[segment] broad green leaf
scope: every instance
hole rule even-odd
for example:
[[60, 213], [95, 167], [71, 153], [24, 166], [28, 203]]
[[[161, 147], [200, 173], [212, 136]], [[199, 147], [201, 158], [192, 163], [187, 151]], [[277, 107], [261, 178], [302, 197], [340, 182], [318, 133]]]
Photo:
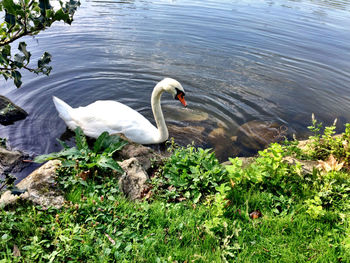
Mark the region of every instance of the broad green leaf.
[[25, 56], [22, 56], [18, 54], [17, 53], [14, 57], [14, 60], [15, 64], [18, 68], [22, 68], [24, 65], [23, 63], [26, 58]]
[[76, 165], [76, 161], [72, 160], [62, 160], [62, 166], [65, 167], [75, 167]]
[[69, 21], [70, 17], [69, 19], [69, 14], [62, 11], [64, 10], [61, 9], [57, 11], [54, 15], [54, 19], [58, 21], [62, 21], [60, 20], [67, 22], [65, 21]]
[[38, 60], [38, 68], [41, 68], [47, 65], [47, 64], [51, 62], [51, 56], [48, 52], [44, 52], [43, 56]]
[[107, 155], [111, 156], [114, 152], [119, 150], [123, 148], [127, 143], [127, 141], [122, 140], [119, 136], [115, 135], [110, 136], [107, 132], [103, 132], [96, 141], [94, 145], [94, 152], [96, 153], [104, 151]]
[[42, 14], [46, 14], [46, 10], [51, 9], [52, 9], [52, 5], [51, 7], [50, 2], [49, 0], [39, 0], [39, 6], [41, 10]]
[[0, 74], [4, 76], [5, 80], [7, 81], [10, 76], [11, 78], [11, 74], [7, 71], [8, 72], [0, 72]]
[[118, 163], [111, 158], [101, 155], [100, 155], [97, 161], [97, 165], [101, 166], [99, 167], [109, 168], [115, 170], [120, 173], [123, 173], [124, 171], [119, 165]]
[[110, 136], [109, 135], [108, 132], [103, 132], [97, 139], [94, 144], [93, 149], [94, 152], [97, 153], [105, 146], [106, 138]]
[[6, 57], [11, 56], [11, 47], [10, 45], [6, 45], [3, 47], [2, 48], [1, 52], [3, 57], [8, 58]]
[[34, 162], [39, 163], [41, 163], [50, 160], [56, 159], [60, 159], [64, 157], [79, 156], [81, 156], [81, 154], [79, 150], [74, 147], [71, 148], [62, 150], [62, 151], [38, 156], [34, 159]]
[[84, 134], [82, 129], [79, 127], [78, 126], [75, 130], [75, 135], [76, 145], [78, 149], [79, 150], [83, 150], [81, 149], [88, 150], [89, 150], [88, 144], [87, 143], [86, 138]]
[[69, 149], [70, 147], [63, 141], [57, 138], [56, 140], [57, 140], [64, 149]]
[[119, 142], [114, 143], [104, 151], [110, 156], [115, 152], [121, 150], [127, 143], [128, 145], [128, 142], [124, 140], [120, 140]]
[[20, 42], [18, 48], [24, 55], [27, 61], [29, 62], [31, 55], [31, 53], [27, 51], [26, 46], [27, 46], [25, 42]]
[[15, 84], [18, 89], [22, 84], [21, 78], [22, 76], [20, 72], [15, 70], [16, 71], [12, 71], [11, 76], [13, 77], [14, 81]]
[[5, 17], [5, 21], [11, 25], [15, 25], [16, 23], [16, 19], [14, 15], [7, 12], [6, 11]]
[[9, 61], [8, 61], [7, 57], [4, 57], [1, 53], [0, 55], [0, 64], [5, 65], [6, 63], [7, 65]]
[[16, 11], [22, 8], [20, 7], [22, 6], [15, 4], [13, 0], [2, 0], [3, 8], [8, 12], [5, 12], [13, 15], [16, 15], [17, 14]]

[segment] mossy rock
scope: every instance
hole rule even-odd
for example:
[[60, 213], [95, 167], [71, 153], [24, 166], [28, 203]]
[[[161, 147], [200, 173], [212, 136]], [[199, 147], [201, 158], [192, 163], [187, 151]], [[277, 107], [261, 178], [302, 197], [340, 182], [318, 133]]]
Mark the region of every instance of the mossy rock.
[[0, 124], [5, 125], [13, 124], [16, 121], [24, 119], [28, 116], [28, 113], [5, 97], [0, 95]]

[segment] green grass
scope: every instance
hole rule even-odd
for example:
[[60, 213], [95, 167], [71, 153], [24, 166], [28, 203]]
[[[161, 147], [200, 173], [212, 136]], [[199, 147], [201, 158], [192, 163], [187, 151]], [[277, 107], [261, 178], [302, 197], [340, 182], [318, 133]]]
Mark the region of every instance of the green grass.
[[[194, 204], [188, 202], [168, 203], [160, 201], [148, 202], [130, 202], [115, 191], [115, 182], [112, 181], [96, 189], [92, 183], [88, 187], [76, 186], [67, 193], [67, 202], [64, 208], [43, 210], [28, 203], [0, 212], [0, 257], [5, 262], [75, 262], [79, 261], [86, 262], [186, 262], [224, 262], [223, 255], [230, 261], [245, 262], [333, 262], [349, 260], [349, 250], [345, 249], [345, 244], [349, 245], [346, 234], [350, 232], [348, 222], [320, 220], [313, 219], [300, 207], [285, 215], [277, 215], [264, 209], [262, 218], [251, 220], [247, 212], [255, 208], [254, 201], [259, 199], [258, 194], [248, 195], [246, 201], [231, 208], [230, 216], [225, 218], [227, 225], [227, 234], [218, 231], [216, 235], [211, 235], [206, 231], [205, 222], [214, 217], [206, 204]], [[14, 244], [18, 246], [22, 256], [18, 258], [12, 257]], [[229, 236], [228, 245], [224, 245], [223, 240]]]
[[[153, 196], [146, 200], [133, 202], [124, 198], [118, 189], [118, 180], [109, 169], [99, 168], [90, 180], [83, 181], [76, 176], [77, 171], [66, 167], [59, 171], [59, 185], [65, 190], [67, 203], [60, 209], [44, 209], [25, 202], [0, 211], [0, 262], [292, 262], [350, 262], [350, 186], [349, 161], [350, 125], [346, 125], [346, 130], [342, 137], [331, 137], [333, 127], [326, 129], [326, 137], [316, 133], [320, 126], [314, 121], [312, 126], [315, 133], [312, 147], [307, 152], [296, 148], [297, 141], [287, 146], [273, 144], [267, 149], [260, 152], [256, 162], [243, 169], [238, 159], [231, 159], [232, 165], [225, 168], [219, 164], [212, 153], [192, 146], [172, 148], [173, 153], [151, 182]], [[285, 155], [293, 155], [306, 159], [326, 159], [331, 155], [335, 156], [338, 164], [328, 171], [316, 170], [311, 174], [302, 174], [300, 165], [291, 165], [282, 161]], [[249, 215], [258, 209], [263, 215], [255, 219]], [[21, 256], [13, 256], [14, 247], [18, 247]]]
[[[0, 256], [12, 262], [17, 260], [11, 257], [13, 247], [15, 244], [20, 248], [24, 261], [35, 261], [39, 259], [52, 260], [60, 262], [72, 260], [72, 262], [79, 260], [94, 262], [105, 262], [117, 260], [128, 262], [155, 262], [159, 259], [164, 260], [169, 259], [183, 261], [202, 257], [210, 261], [220, 261], [220, 252], [217, 248], [217, 239], [207, 236], [202, 225], [208, 215], [207, 210], [204, 206], [193, 208], [191, 204], [183, 203], [169, 205], [158, 201], [149, 204], [145, 202], [130, 202], [119, 194], [104, 196], [102, 202], [100, 193], [86, 192], [81, 189], [76, 189], [67, 195], [68, 199], [75, 200], [83, 194], [87, 194], [87, 198], [73, 203], [67, 203], [65, 207], [59, 210], [51, 209], [43, 211], [39, 208], [28, 204], [18, 207], [12, 211], [1, 211], [0, 216], [1, 221], [0, 234]], [[115, 241], [110, 241], [108, 236]], [[102, 192], [108, 192], [104, 188]]]

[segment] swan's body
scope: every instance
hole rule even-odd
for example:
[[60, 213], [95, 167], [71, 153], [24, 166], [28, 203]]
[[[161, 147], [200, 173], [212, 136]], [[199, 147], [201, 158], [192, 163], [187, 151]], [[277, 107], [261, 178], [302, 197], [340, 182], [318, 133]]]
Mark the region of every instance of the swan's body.
[[136, 111], [125, 105], [116, 101], [97, 101], [84, 107], [73, 108], [57, 97], [53, 97], [53, 100], [60, 117], [64, 120], [68, 127], [73, 130], [78, 126], [83, 129], [84, 134], [90, 137], [96, 138], [106, 130], [109, 134], [115, 134], [122, 133], [129, 139], [134, 142], [142, 144], [150, 144], [161, 143], [168, 139], [168, 130], [165, 123], [161, 108], [160, 101], [162, 93], [166, 91], [172, 94], [175, 99], [179, 99], [185, 107], [186, 105], [184, 98], [184, 91], [180, 83], [173, 79], [167, 78], [157, 84], [152, 92], [151, 103], [152, 109], [157, 126], [153, 126], [146, 118]]

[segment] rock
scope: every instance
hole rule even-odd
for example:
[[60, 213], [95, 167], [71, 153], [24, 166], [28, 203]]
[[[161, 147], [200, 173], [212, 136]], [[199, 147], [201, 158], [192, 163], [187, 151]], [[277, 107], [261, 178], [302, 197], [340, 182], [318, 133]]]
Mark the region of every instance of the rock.
[[203, 126], [187, 126], [183, 127], [174, 125], [168, 125], [169, 133], [170, 137], [174, 137], [175, 141], [176, 142], [180, 142], [182, 146], [185, 146], [191, 144], [192, 144], [193, 141], [195, 145], [203, 145], [206, 141], [205, 136], [204, 138], [203, 133], [205, 129]]
[[194, 122], [198, 122], [203, 121], [208, 119], [209, 117], [208, 113], [195, 109], [185, 108], [172, 106], [168, 105], [164, 110], [166, 117], [167, 115], [167, 120], [175, 120], [179, 122], [187, 122], [185, 121]]
[[27, 117], [29, 115], [23, 109], [13, 103], [7, 98], [3, 96], [0, 95], [0, 124], [5, 125], [13, 124], [16, 121], [21, 120]]
[[224, 137], [226, 136], [226, 132], [224, 128], [222, 127], [218, 127], [220, 128], [217, 128], [211, 131], [208, 136], [209, 140], [213, 140], [217, 138], [218, 137]]
[[298, 163], [300, 163], [301, 164], [302, 172], [303, 175], [310, 174], [312, 174], [313, 170], [318, 164], [318, 162], [317, 161], [305, 160], [300, 160], [295, 158], [291, 156], [287, 156], [283, 158], [283, 162], [284, 161], [291, 165], [295, 165]]
[[220, 161], [226, 160], [230, 157], [234, 157], [235, 156], [239, 153], [239, 149], [235, 146], [231, 138], [227, 135], [227, 130], [222, 127], [220, 127], [211, 131], [208, 136], [208, 140], [210, 144], [214, 149], [216, 156], [218, 157]]
[[124, 136], [119, 134], [123, 139], [128, 141], [128, 144], [124, 146], [120, 152], [118, 153], [120, 158], [124, 160], [132, 158], [136, 158], [141, 165], [145, 171], [148, 171], [151, 167], [153, 163], [160, 164], [162, 160], [162, 156], [149, 147], [144, 146], [130, 141]]
[[146, 182], [149, 178], [146, 172], [137, 158], [131, 158], [118, 163], [125, 172], [119, 180], [119, 188], [129, 199], [133, 200], [140, 199], [142, 194], [147, 187]]
[[12, 195], [10, 191], [6, 191], [0, 198], [0, 206], [5, 206], [11, 204], [13, 204], [20, 199], [32, 201], [34, 204], [39, 205], [45, 207], [52, 207], [61, 208], [64, 202], [64, 198], [62, 193], [58, 189], [56, 185], [56, 169], [60, 164], [60, 160], [53, 160], [46, 163], [33, 172], [19, 183], [15, 186], [19, 189], [26, 189], [27, 191], [19, 196]]
[[4, 148], [0, 147], [0, 175], [2, 175], [6, 173], [13, 173], [21, 171], [26, 165], [23, 161], [27, 156], [24, 154], [18, 151], [11, 151]]
[[248, 149], [255, 150], [261, 150], [267, 147], [271, 143], [280, 141], [286, 135], [287, 129], [283, 126], [273, 122], [267, 122], [258, 120], [254, 120], [244, 124], [238, 129], [237, 138], [237, 142], [242, 145]]

